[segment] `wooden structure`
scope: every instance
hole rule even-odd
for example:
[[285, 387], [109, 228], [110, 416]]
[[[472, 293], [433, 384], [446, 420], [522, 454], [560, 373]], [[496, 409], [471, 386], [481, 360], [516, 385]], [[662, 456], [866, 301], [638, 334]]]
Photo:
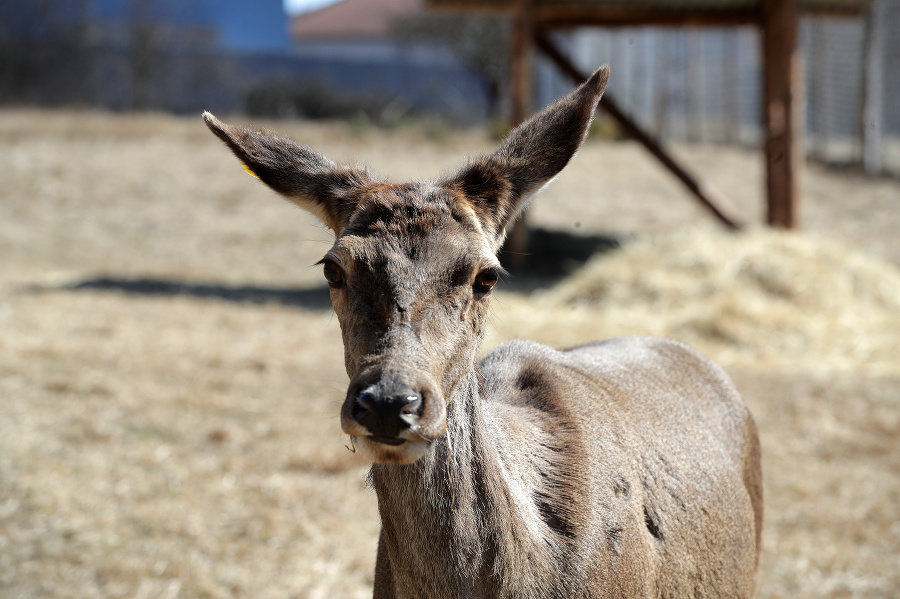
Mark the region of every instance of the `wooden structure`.
[[[767, 209], [767, 224], [785, 228], [799, 227], [800, 168], [804, 158], [802, 138], [804, 116], [803, 75], [798, 46], [798, 27], [801, 14], [841, 16], [857, 16], [869, 7], [870, 0], [426, 0], [433, 9], [467, 11], [503, 11], [511, 16], [513, 23], [511, 44], [512, 120], [517, 124], [530, 113], [532, 59], [535, 48], [542, 51], [562, 72], [576, 82], [582, 82], [590, 73], [580, 72], [554, 44], [548, 33], [563, 28], [594, 26], [754, 26], [760, 29], [763, 71], [763, 114]], [[599, 104], [623, 127], [624, 131], [645, 146], [717, 219], [731, 229], [740, 225], [724, 212], [716, 198], [654, 139], [620, 109], [608, 92]]]

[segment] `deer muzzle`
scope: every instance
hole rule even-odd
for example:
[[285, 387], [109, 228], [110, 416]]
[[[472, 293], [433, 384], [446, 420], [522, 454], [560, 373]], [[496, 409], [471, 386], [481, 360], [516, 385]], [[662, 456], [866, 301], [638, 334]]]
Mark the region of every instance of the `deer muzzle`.
[[407, 389], [398, 394], [386, 397], [380, 394], [376, 385], [357, 393], [352, 410], [352, 417], [354, 421], [366, 429], [375, 441], [398, 446], [403, 440], [399, 438], [400, 433], [415, 425], [421, 413], [422, 403], [422, 396], [410, 389]]
[[393, 377], [385, 377], [370, 383], [362, 380], [352, 382], [341, 411], [342, 430], [351, 436], [356, 447], [377, 462], [409, 463], [421, 457], [432, 441], [446, 432], [446, 408], [441, 394], [428, 384], [414, 385]]

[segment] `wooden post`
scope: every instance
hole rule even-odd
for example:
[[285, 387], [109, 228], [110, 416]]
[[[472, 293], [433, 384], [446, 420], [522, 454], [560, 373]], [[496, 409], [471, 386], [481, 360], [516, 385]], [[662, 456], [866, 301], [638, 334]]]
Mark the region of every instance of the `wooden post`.
[[799, 225], [798, 205], [800, 168], [804, 160], [801, 130], [803, 123], [803, 96], [801, 58], [798, 45], [798, 29], [800, 10], [800, 0], [762, 0], [762, 32], [763, 76], [767, 209], [767, 225], [796, 229]]
[[[517, 126], [529, 117], [532, 111], [534, 59], [534, 13], [533, 0], [516, 0], [513, 6], [510, 57], [511, 84], [510, 95], [510, 128]], [[525, 260], [528, 244], [528, 231], [526, 214], [522, 213], [509, 231], [503, 249], [503, 261], [511, 270], [522, 266]]]
[[513, 9], [512, 21], [510, 67], [511, 75], [511, 100], [510, 123], [511, 127], [515, 127], [529, 117], [532, 111], [534, 47], [533, 41], [534, 33], [534, 21], [533, 0], [516, 0]]

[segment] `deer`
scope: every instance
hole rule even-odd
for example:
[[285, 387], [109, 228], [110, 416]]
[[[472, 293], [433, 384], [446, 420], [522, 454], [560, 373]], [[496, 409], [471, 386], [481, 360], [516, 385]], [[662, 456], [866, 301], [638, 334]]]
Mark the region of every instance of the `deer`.
[[513, 339], [478, 358], [493, 290], [505, 272], [497, 257], [508, 226], [533, 196], [565, 167], [585, 139], [610, 73], [604, 66], [578, 87], [513, 130], [494, 153], [469, 159], [456, 174], [422, 182], [392, 183], [374, 177], [364, 168], [338, 164], [311, 148], [272, 133], [228, 125], [206, 112], [205, 124], [259, 180], [286, 199], [314, 214], [336, 237], [320, 262], [340, 328], [349, 383], [340, 411], [341, 428], [371, 467], [368, 479], [376, 497], [381, 524], [374, 577], [373, 598], [606, 598], [751, 597], [755, 592], [763, 523], [759, 435], [748, 407], [723, 369], [679, 341], [649, 337], [619, 337], [559, 350], [531, 341]]

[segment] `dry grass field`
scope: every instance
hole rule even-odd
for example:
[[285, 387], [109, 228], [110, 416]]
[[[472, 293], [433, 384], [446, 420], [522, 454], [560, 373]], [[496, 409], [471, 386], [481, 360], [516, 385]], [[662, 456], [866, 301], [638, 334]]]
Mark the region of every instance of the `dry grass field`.
[[[367, 466], [346, 449], [337, 418], [346, 383], [339, 332], [314, 263], [328, 247], [329, 232], [251, 179], [197, 118], [3, 110], [0, 122], [0, 597], [5, 598], [334, 598], [370, 596], [378, 524], [374, 494], [364, 486]], [[760, 598], [899, 597], [900, 589], [900, 184], [810, 167], [804, 184], [806, 234], [722, 233], [633, 143], [590, 141], [556, 182], [538, 197], [529, 216], [534, 225], [580, 235], [614, 235], [626, 241], [622, 249], [595, 258], [582, 268], [561, 258], [558, 270], [572, 274], [548, 287], [521, 275], [495, 296], [488, 345], [519, 335], [561, 345], [620, 334], [663, 334], [685, 339], [722, 363], [734, 377], [757, 419], [763, 444], [766, 517]], [[281, 123], [270, 125], [338, 159], [358, 159], [392, 180], [436, 176], [494, 143], [477, 131], [433, 137], [413, 126], [388, 132], [331, 124]], [[761, 209], [760, 159], [755, 152], [725, 147], [682, 146], [676, 152], [733, 201], [736, 213], [758, 223]]]

